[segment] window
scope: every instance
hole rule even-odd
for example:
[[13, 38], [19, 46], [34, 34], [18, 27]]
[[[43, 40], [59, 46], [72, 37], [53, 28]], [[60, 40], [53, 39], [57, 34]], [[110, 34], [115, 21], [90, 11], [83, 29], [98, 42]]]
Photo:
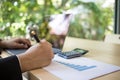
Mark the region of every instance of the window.
[[[40, 35], [38, 35], [42, 38], [43, 36], [43, 38], [49, 35], [49, 34], [48, 22], [47, 17], [54, 14], [58, 14], [62, 13], [67, 12], [69, 13], [70, 11], [75, 15], [74, 19], [72, 19], [70, 26], [69, 34], [68, 35], [70, 36], [88, 39], [99, 40], [103, 40], [106, 34], [111, 34], [120, 32], [119, 23], [120, 16], [119, 15], [119, 5], [120, 1], [118, 0], [28, 0], [11, 0], [13, 1], [7, 0], [1, 0], [0, 3], [0, 37], [10, 36], [14, 37], [23, 35], [24, 36], [29, 33], [28, 32], [27, 27], [29, 26], [33, 28], [33, 26], [38, 26], [36, 27], [40, 29], [37, 29]], [[113, 13], [116, 12], [116, 14]], [[115, 31], [114, 29], [115, 26]], [[115, 24], [114, 22], [115, 20]]]
[[[115, 18], [115, 0], [81, 0], [81, 5], [80, 5], [74, 9], [73, 9], [75, 13], [74, 15], [75, 15], [73, 20], [71, 21], [69, 33], [68, 35], [71, 36], [81, 38], [87, 39], [98, 40], [103, 40], [106, 34], [113, 34], [114, 32], [115, 22], [114, 24]], [[78, 11], [75, 11], [76, 10]]]

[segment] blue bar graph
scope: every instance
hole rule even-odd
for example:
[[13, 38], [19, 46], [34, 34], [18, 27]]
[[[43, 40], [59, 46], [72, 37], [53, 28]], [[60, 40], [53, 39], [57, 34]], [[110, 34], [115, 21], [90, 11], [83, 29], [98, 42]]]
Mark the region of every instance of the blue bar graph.
[[97, 67], [97, 66], [94, 65], [90, 66], [82, 65], [84, 66], [80, 65], [72, 64], [63, 62], [57, 61], [55, 61], [61, 64], [65, 65], [71, 68], [75, 69], [79, 71], [82, 71], [90, 69]]

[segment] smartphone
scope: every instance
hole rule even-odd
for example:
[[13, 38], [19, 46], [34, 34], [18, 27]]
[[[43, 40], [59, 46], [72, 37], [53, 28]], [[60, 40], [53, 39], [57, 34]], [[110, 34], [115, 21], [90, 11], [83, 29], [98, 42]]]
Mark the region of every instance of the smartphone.
[[79, 48], [76, 48], [72, 50], [78, 52], [82, 55], [86, 54], [88, 51], [88, 50], [83, 49]]

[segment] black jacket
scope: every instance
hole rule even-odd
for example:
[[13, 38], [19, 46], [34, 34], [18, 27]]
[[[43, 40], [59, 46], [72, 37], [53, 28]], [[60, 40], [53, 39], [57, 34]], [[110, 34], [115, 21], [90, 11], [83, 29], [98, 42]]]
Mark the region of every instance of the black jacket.
[[22, 72], [21, 71], [19, 62], [17, 56], [13, 55], [15, 56], [11, 56], [6, 58], [0, 59], [0, 80], [22, 80]]

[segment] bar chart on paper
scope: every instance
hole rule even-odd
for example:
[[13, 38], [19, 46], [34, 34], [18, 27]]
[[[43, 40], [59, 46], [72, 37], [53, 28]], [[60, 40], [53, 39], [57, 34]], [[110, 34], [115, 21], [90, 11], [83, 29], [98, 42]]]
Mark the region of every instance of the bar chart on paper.
[[105, 63], [98, 61], [83, 57], [80, 57], [72, 59], [65, 59], [60, 57], [56, 55], [55, 56], [52, 63], [48, 66], [44, 68], [46, 70], [54, 75], [58, 77], [62, 80], [90, 80], [97, 77], [110, 73], [116, 71], [120, 70], [120, 67], [118, 66], [113, 65]]
[[58, 61], [55, 62], [57, 62], [64, 65], [74, 69], [80, 71], [82, 71], [90, 69], [97, 67], [98, 66], [93, 65], [91, 66], [83, 65], [79, 65], [67, 63]]

